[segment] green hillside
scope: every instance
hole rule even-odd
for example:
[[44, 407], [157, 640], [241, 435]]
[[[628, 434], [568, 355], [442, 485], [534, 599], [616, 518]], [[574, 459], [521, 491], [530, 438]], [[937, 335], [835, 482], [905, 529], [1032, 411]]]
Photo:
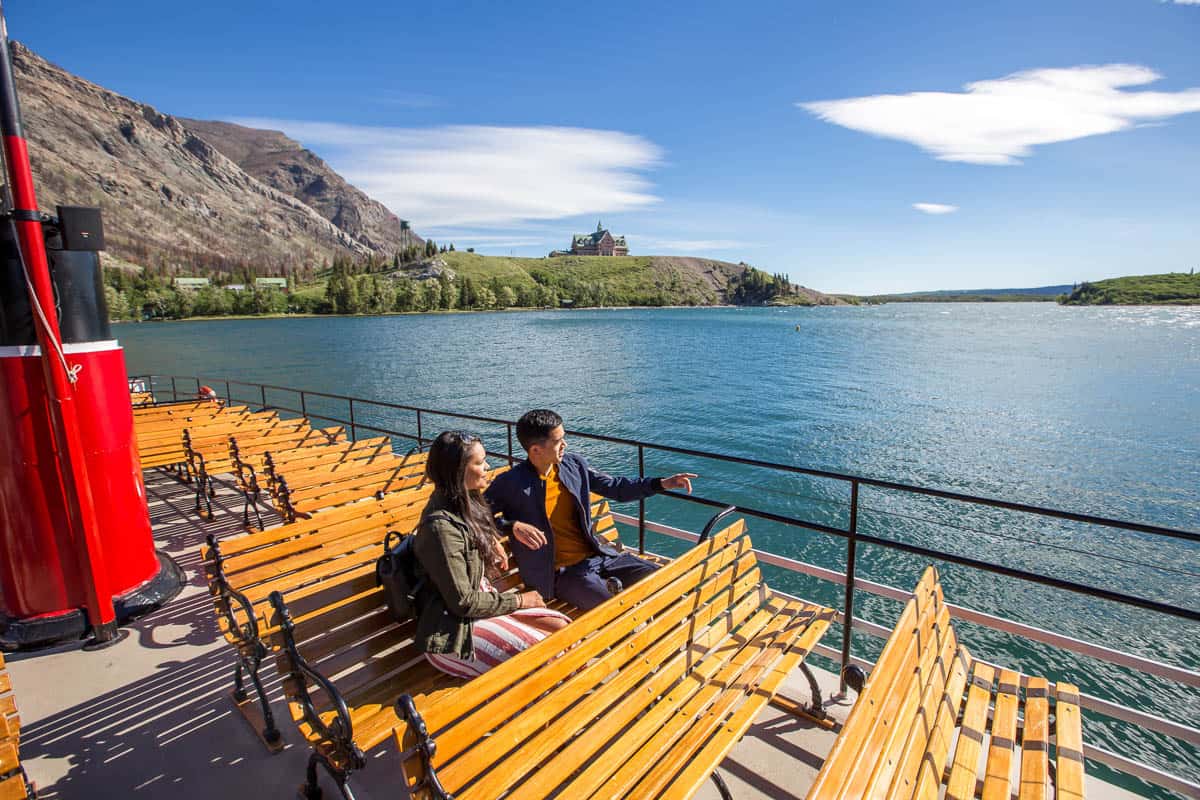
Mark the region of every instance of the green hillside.
[[1200, 276], [1193, 273], [1166, 273], [1162, 274], [1123, 277], [1079, 284], [1073, 291], [1059, 298], [1059, 303], [1068, 305], [1200, 305]]
[[274, 314], [357, 314], [521, 308], [580, 308], [622, 306], [777, 305], [841, 305], [852, 302], [792, 284], [784, 275], [771, 275], [748, 265], [699, 258], [666, 256], [518, 258], [488, 256], [467, 252], [445, 251], [404, 263], [398, 254], [393, 263], [336, 261], [331, 267], [289, 276], [290, 292], [254, 288], [254, 271], [245, 269], [235, 275], [210, 271], [181, 277], [207, 277], [212, 284], [197, 290], [175, 287], [172, 274], [162, 269], [152, 271], [105, 270], [106, 297], [112, 319], [163, 319]]

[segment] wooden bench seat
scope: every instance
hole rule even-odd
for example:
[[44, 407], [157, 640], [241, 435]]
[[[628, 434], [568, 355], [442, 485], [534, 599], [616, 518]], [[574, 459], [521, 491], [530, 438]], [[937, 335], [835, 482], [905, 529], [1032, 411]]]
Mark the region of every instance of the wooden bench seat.
[[3, 653], [0, 653], [0, 800], [32, 800], [36, 797], [33, 786], [29, 782], [20, 763], [19, 749], [20, 733], [20, 720], [12, 690], [12, 682], [5, 663]]
[[[438, 757], [432, 763], [469, 783], [478, 779], [505, 783], [480, 789], [480, 797], [494, 797], [512, 788], [537, 798], [569, 778], [580, 765], [575, 753], [558, 759], [554, 752], [579, 740], [575, 747], [616, 748], [607, 740], [620, 729], [631, 732], [619, 742], [644, 769], [613, 775], [624, 763], [599, 754], [610, 770], [588, 774], [583, 780], [629, 784], [630, 791], [608, 796], [643, 796], [641, 788], [703, 781], [774, 692], [777, 685], [823, 633], [833, 612], [773, 595], [763, 585], [740, 522], [587, 614], [564, 608], [579, 620], [475, 681], [465, 682], [435, 671], [415, 648], [413, 621], [392, 621], [372, 576], [354, 575], [272, 597], [273, 611], [266, 628], [281, 640], [276, 653], [293, 719], [313, 750], [305, 792], [314, 797], [318, 765], [327, 770], [344, 790], [350, 773], [366, 766], [365, 754], [389, 739], [397, 726], [408, 731], [395, 701], [403, 694], [434, 723]], [[706, 764], [697, 775], [649, 773], [663, 759], [633, 755], [660, 751], [679, 755], [675, 766]], [[487, 770], [487, 755], [473, 768], [474, 753], [507, 750], [519, 743], [528, 748], [501, 769]], [[415, 790], [422, 770], [409, 749], [406, 779]], [[615, 537], [606, 502], [599, 502], [600, 528]], [[576, 737], [575, 732], [594, 724], [597, 735]], [[513, 585], [515, 574], [496, 584]]]
[[355, 456], [301, 469], [272, 463], [270, 470], [272, 495], [280, 510], [289, 520], [304, 517], [322, 509], [357, 500], [369, 496], [376, 496], [417, 486], [423, 482], [426, 456], [423, 452], [410, 453], [403, 457], [392, 454], [390, 448], [383, 452], [364, 450], [355, 451]]
[[740, 520], [542, 642], [456, 691], [438, 690], [403, 696], [397, 705], [407, 722], [396, 730], [406, 785], [418, 797], [495, 798], [591, 797], [688, 798], [712, 775], [725, 796], [728, 791], [713, 771], [828, 628], [833, 610], [775, 594], [764, 584], [745, 525]]
[[[808, 800], [832, 800], [836, 798], [934, 798], [1000, 800], [1046, 800], [1051, 797], [1080, 800], [1084, 795], [1081, 721], [1077, 687], [1060, 681], [1052, 691], [1046, 678], [1026, 676], [976, 660], [957, 640], [935, 568], [927, 568], [864, 685], [846, 723], [809, 792]], [[1051, 717], [1055, 734], [1056, 770], [1051, 769]]]
[[250, 412], [247, 408], [240, 406], [211, 411], [210, 407], [196, 413], [187, 413], [155, 420], [139, 422], [135, 414], [135, 436], [142, 468], [147, 469], [185, 463], [187, 456], [182, 437], [183, 431], [187, 428], [227, 422], [244, 416]]
[[[389, 530], [412, 532], [433, 487], [425, 486], [335, 508], [296, 522], [220, 541], [211, 534], [200, 554], [221, 633], [238, 652], [233, 694], [237, 706], [270, 748], [281, 746], [281, 740], [262, 686], [259, 671], [263, 659], [278, 642], [265, 635], [269, 593], [279, 590], [294, 595], [323, 582], [368, 577], [373, 585], [375, 561], [380, 557], [382, 544]], [[258, 708], [245, 691], [243, 673], [248, 673], [258, 695]]]

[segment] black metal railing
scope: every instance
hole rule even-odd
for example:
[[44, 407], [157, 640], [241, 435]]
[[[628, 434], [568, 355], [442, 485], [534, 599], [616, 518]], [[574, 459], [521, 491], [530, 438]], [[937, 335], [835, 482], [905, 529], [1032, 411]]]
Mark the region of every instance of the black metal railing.
[[[1037, 518], [1085, 524], [1190, 543], [1200, 543], [1200, 532], [1098, 516], [843, 473], [581, 431], [568, 431], [569, 436], [636, 449], [639, 477], [646, 478], [646, 453], [678, 455], [834, 481], [849, 487], [847, 524], [841, 526], [744, 505], [735, 507], [743, 515], [844, 539], [846, 563], [840, 672], [856, 661], [850, 650], [856, 621], [856, 567], [861, 543], [902, 552], [1137, 608], [1193, 623], [1200, 622], [1200, 610], [1158, 600], [908, 542], [882, 537], [860, 530], [861, 489], [865, 487], [1030, 515]], [[430, 441], [425, 434], [430, 418], [460, 420], [502, 427], [505, 434], [505, 452], [488, 451], [488, 455], [514, 462], [515, 421], [368, 399], [341, 394], [221, 378], [144, 375], [130, 378], [139, 381], [161, 401], [169, 395], [171, 401], [193, 399], [200, 385], [220, 387], [227, 402], [254, 404], [350, 427], [351, 439], [358, 439], [359, 430], [414, 441], [420, 448]], [[412, 415], [416, 433], [376, 424], [362, 413], [371, 408]], [[668, 490], [664, 495], [692, 505], [728, 508], [729, 501]], [[638, 550], [645, 552], [647, 526], [645, 501], [640, 501], [637, 518]], [[323, 408], [315, 412], [313, 399], [346, 404], [346, 417], [339, 417]], [[287, 393], [298, 399], [297, 407], [282, 404], [269, 394]]]
[[[931, 548], [865, 533], [858, 529], [860, 487], [870, 487], [1035, 515], [1039, 517], [1087, 524], [1199, 543], [1200, 532], [1097, 516], [873, 478], [601, 434], [571, 430], [570, 436], [637, 449], [638, 477], [645, 478], [646, 451], [706, 459], [843, 482], [850, 487], [849, 520], [845, 528], [744, 505], [736, 506], [739, 513], [846, 539], [847, 586], [844, 612], [852, 620], [854, 599], [853, 579], [859, 543], [878, 546], [1102, 599], [1200, 623], [1199, 610]], [[193, 399], [200, 385], [222, 385], [227, 402], [254, 402], [233, 393], [233, 386], [256, 390], [258, 403], [267, 407], [267, 390], [295, 394], [299, 399], [299, 409], [272, 402], [270, 408], [349, 426], [351, 438], [356, 439], [360, 430], [417, 441], [418, 447], [425, 445], [424, 422], [430, 416], [503, 426], [507, 441], [506, 453], [488, 451], [488, 455], [515, 462], [513, 442], [516, 421], [355, 397], [348, 395], [220, 378], [145, 375], [130, 377], [131, 382], [142, 381], [149, 391], [161, 391], [157, 382], [169, 379], [171, 400]], [[356, 412], [357, 405], [415, 414], [416, 434], [362, 422]], [[307, 400], [313, 397], [346, 402], [349, 418], [313, 413]], [[667, 490], [662, 494], [684, 502], [725, 509], [727, 501]], [[639, 504], [638, 548], [645, 551], [645, 502]], [[849, 626], [845, 626], [843, 651], [848, 653]]]

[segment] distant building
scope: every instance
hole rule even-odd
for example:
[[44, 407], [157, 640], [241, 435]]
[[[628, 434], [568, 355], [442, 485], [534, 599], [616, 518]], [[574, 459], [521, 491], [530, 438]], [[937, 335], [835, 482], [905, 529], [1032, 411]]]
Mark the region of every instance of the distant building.
[[245, 284], [227, 284], [224, 288], [231, 291], [238, 292], [242, 292], [246, 289]]
[[174, 286], [179, 289], [183, 289], [194, 290], [210, 286], [210, 280], [207, 278], [185, 277], [175, 277], [173, 281]]
[[598, 222], [596, 231], [589, 234], [578, 234], [573, 237], [570, 253], [575, 255], [624, 256], [628, 255], [628, 248], [624, 236], [614, 236]]
[[261, 289], [277, 289], [283, 291], [287, 291], [287, 278], [279, 277], [260, 277], [255, 279], [255, 287]]

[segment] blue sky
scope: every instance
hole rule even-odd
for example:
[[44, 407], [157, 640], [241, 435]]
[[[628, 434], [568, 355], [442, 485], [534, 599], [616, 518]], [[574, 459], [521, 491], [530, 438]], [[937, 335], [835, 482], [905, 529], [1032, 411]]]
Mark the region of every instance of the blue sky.
[[286, 131], [429, 237], [494, 254], [542, 255], [602, 220], [640, 253], [700, 255], [750, 263], [820, 290], [865, 293], [930, 289], [1033, 286], [1200, 267], [1200, 2], [824, 3], [421, 3], [97, 3], [9, 0], [5, 5], [10, 35], [68, 70], [174, 115], [248, 122]]

